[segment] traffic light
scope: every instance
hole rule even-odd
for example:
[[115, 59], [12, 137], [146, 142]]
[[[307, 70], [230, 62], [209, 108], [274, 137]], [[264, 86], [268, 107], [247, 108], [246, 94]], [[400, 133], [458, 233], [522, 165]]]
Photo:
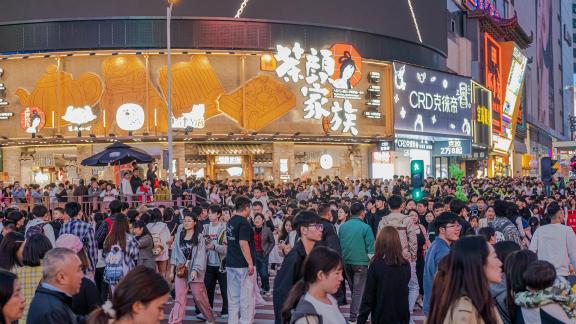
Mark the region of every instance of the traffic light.
[[411, 160], [411, 175], [412, 195], [413, 199], [417, 202], [423, 199], [423, 193], [422, 188], [424, 181], [424, 165], [423, 160]]

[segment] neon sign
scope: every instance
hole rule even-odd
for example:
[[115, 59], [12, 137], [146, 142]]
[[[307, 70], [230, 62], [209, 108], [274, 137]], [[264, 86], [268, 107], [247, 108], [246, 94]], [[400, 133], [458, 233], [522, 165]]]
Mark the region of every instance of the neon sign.
[[495, 6], [490, 0], [463, 0], [463, 5], [470, 10], [481, 10], [493, 17], [500, 17], [500, 15]]

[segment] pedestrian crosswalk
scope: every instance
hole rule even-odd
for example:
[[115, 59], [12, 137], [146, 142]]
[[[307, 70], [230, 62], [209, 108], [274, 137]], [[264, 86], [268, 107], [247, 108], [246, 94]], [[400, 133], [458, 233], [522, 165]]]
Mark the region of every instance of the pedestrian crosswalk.
[[[254, 324], [274, 324], [274, 314], [272, 301], [272, 297], [265, 297], [264, 300], [266, 301], [265, 305], [257, 306], [255, 315]], [[195, 320], [196, 316], [194, 302], [192, 296], [188, 294], [188, 300], [186, 308], [186, 315], [184, 319], [184, 323], [204, 323], [204, 321]], [[222, 306], [222, 300], [218, 286], [216, 290], [214, 309], [213, 307], [216, 317], [216, 323], [227, 323], [227, 319], [223, 319], [219, 316]], [[414, 316], [416, 324], [423, 324], [425, 317], [421, 310], [416, 310]], [[165, 311], [165, 319], [163, 323], [167, 323], [168, 316], [173, 305], [171, 300], [167, 305]], [[348, 304], [340, 308], [340, 309], [345, 317], [348, 318], [350, 309]], [[350, 301], [351, 299], [350, 291], [347, 289], [347, 300]], [[273, 278], [271, 278], [269, 282], [273, 283]]]

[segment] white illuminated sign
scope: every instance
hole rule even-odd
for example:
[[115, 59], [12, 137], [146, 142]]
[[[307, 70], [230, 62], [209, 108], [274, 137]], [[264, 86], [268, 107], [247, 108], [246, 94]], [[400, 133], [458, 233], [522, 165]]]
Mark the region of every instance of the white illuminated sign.
[[288, 159], [280, 159], [279, 161], [280, 166], [279, 168], [280, 172], [285, 173], [289, 172], [288, 171]]
[[526, 69], [527, 61], [527, 57], [522, 54], [519, 49], [515, 47], [513, 53], [511, 67], [508, 79], [506, 91], [505, 102], [503, 108], [503, 112], [507, 115], [511, 117], [513, 116], [516, 105], [518, 94], [524, 79], [524, 74]]
[[203, 104], [193, 105], [193, 106], [191, 111], [187, 113], [183, 113], [181, 117], [178, 118], [172, 117], [172, 127], [176, 129], [183, 129], [192, 128], [201, 129], [205, 127], [205, 105]]
[[140, 129], [144, 125], [145, 115], [144, 109], [140, 105], [132, 103], [126, 103], [119, 107], [116, 113], [116, 122], [120, 129], [127, 131], [134, 131]]
[[492, 136], [493, 149], [502, 152], [507, 153], [511, 145], [511, 139], [505, 138], [501, 136], [494, 134]]
[[44, 183], [49, 181], [49, 175], [41, 172], [39, 172], [35, 174], [34, 178], [36, 183]]
[[221, 165], [237, 165], [242, 163], [242, 159], [241, 156], [217, 156], [216, 159], [216, 164]]
[[74, 125], [67, 126], [69, 131], [81, 131], [90, 130], [92, 126], [81, 126], [92, 122], [98, 117], [92, 112], [92, 108], [90, 106], [78, 107], [68, 106], [64, 115], [62, 119]]
[[[286, 82], [296, 83], [303, 79], [307, 84], [300, 89], [303, 96], [307, 98], [304, 102], [304, 119], [313, 119], [320, 120], [331, 116], [330, 121], [330, 130], [339, 131], [357, 136], [358, 132], [356, 125], [356, 115], [358, 110], [352, 107], [351, 99], [357, 99], [361, 96], [361, 92], [349, 90], [348, 81], [355, 72], [352, 66], [345, 67], [342, 77], [335, 80], [331, 79], [335, 69], [336, 64], [331, 50], [327, 49], [318, 50], [314, 48], [310, 48], [310, 54], [304, 55], [304, 51], [298, 42], [291, 47], [277, 45], [277, 52], [275, 56], [278, 63], [276, 74]], [[328, 95], [330, 94], [329, 85], [334, 88], [334, 96], [344, 99], [342, 103], [334, 101], [328, 111], [327, 106], [329, 102]], [[300, 67], [303, 57], [306, 61], [304, 72]]]
[[242, 175], [243, 171], [244, 170], [240, 167], [231, 167], [227, 169], [228, 174], [233, 177], [238, 177]]
[[323, 154], [320, 158], [320, 165], [322, 169], [328, 170], [332, 168], [333, 166], [333, 159], [331, 155], [329, 154]]

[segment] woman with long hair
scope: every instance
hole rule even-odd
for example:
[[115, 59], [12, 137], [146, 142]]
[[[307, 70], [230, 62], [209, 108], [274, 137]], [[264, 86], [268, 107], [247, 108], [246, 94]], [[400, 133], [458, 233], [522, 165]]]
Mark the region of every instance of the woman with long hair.
[[139, 266], [144, 266], [155, 270], [156, 266], [155, 259], [152, 251], [154, 243], [151, 235], [147, 228], [145, 223], [141, 220], [136, 220], [133, 224], [132, 231], [135, 237], [138, 241], [139, 249], [139, 254], [137, 264]]
[[297, 324], [316, 323], [344, 324], [346, 322], [338, 307], [338, 303], [332, 295], [337, 292], [343, 279], [343, 267], [342, 260], [338, 252], [323, 246], [318, 246], [313, 249], [303, 262], [303, 277], [291, 289], [287, 298], [284, 302], [281, 315], [283, 323], [292, 323]]
[[137, 262], [139, 251], [138, 242], [135, 237], [131, 235], [127, 218], [124, 214], [116, 214], [111, 231], [104, 241], [103, 251], [103, 255], [105, 262], [104, 281], [110, 285], [112, 292], [122, 277], [135, 267]]
[[341, 205], [339, 209], [338, 210], [338, 217], [336, 222], [335, 225], [337, 232], [339, 232], [339, 228], [342, 224], [350, 219], [350, 209], [349, 207], [345, 205]]
[[19, 232], [14, 231], [9, 233], [5, 235], [0, 245], [0, 269], [8, 270], [14, 273], [17, 268], [22, 266], [23, 250], [25, 239], [24, 235]]
[[282, 256], [286, 256], [293, 246], [295, 240], [296, 232], [294, 231], [292, 217], [286, 216], [280, 228], [278, 239], [278, 249]]
[[477, 236], [471, 236], [462, 238], [454, 243], [449, 254], [443, 259], [439, 268], [439, 272], [434, 280], [428, 322], [449, 324], [454, 323], [482, 323], [491, 324], [502, 323], [494, 304], [489, 287], [489, 283], [497, 283], [501, 281], [502, 273], [501, 268], [502, 264], [498, 259], [493, 247], [487, 243], [483, 237]]
[[386, 323], [408, 323], [410, 320], [410, 315], [408, 299], [408, 286], [411, 276], [411, 270], [409, 262], [403, 257], [401, 241], [398, 232], [394, 227], [385, 226], [378, 234], [375, 244], [375, 254], [371, 260], [367, 275], [367, 279], [357, 324], [361, 324], [365, 323], [371, 313], [371, 322], [375, 324]]
[[488, 206], [485, 211], [484, 210], [483, 216], [479, 221], [479, 229], [490, 226], [490, 225], [494, 219], [495, 219], [496, 215], [494, 207], [490, 206]]
[[17, 277], [14, 273], [0, 269], [0, 307], [1, 313], [0, 320], [0, 324], [10, 324], [19, 320], [22, 316], [25, 306], [25, 300], [21, 291], [21, 287]]
[[23, 251], [23, 266], [16, 269], [15, 273], [19, 276], [23, 296], [26, 301], [22, 321], [25, 322], [30, 304], [37, 288], [42, 278], [42, 264], [41, 264], [45, 254], [53, 247], [50, 241], [45, 235], [39, 234], [35, 234], [25, 241]]
[[508, 319], [508, 323], [516, 323], [516, 315], [520, 308], [515, 303], [515, 297], [517, 293], [527, 291], [526, 285], [524, 281], [523, 276], [529, 264], [530, 264], [538, 259], [536, 253], [530, 250], [522, 250], [520, 251], [514, 252], [508, 256], [505, 262], [504, 267], [506, 282], [506, 309], [499, 309], [500, 314], [505, 313], [504, 320]]
[[139, 266], [130, 271], [119, 283], [111, 299], [107, 301], [104, 305], [91, 313], [87, 321], [88, 324], [109, 324], [110, 322], [126, 324], [159, 324], [163, 319], [164, 315], [163, 311], [169, 298], [170, 287], [163, 277], [154, 270], [144, 267]]
[[[170, 283], [174, 279], [175, 295], [175, 299], [173, 307], [169, 317], [169, 324], [180, 323], [184, 320], [186, 308], [188, 291], [190, 290], [194, 299], [195, 303], [204, 316], [208, 323], [214, 323], [214, 315], [209, 302], [206, 288], [204, 284], [204, 278], [206, 270], [207, 260], [205, 241], [201, 234], [202, 232], [202, 227], [196, 215], [191, 213], [184, 214], [183, 226], [176, 234], [171, 255]], [[176, 273], [176, 278], [172, 278], [174, 273]]]

